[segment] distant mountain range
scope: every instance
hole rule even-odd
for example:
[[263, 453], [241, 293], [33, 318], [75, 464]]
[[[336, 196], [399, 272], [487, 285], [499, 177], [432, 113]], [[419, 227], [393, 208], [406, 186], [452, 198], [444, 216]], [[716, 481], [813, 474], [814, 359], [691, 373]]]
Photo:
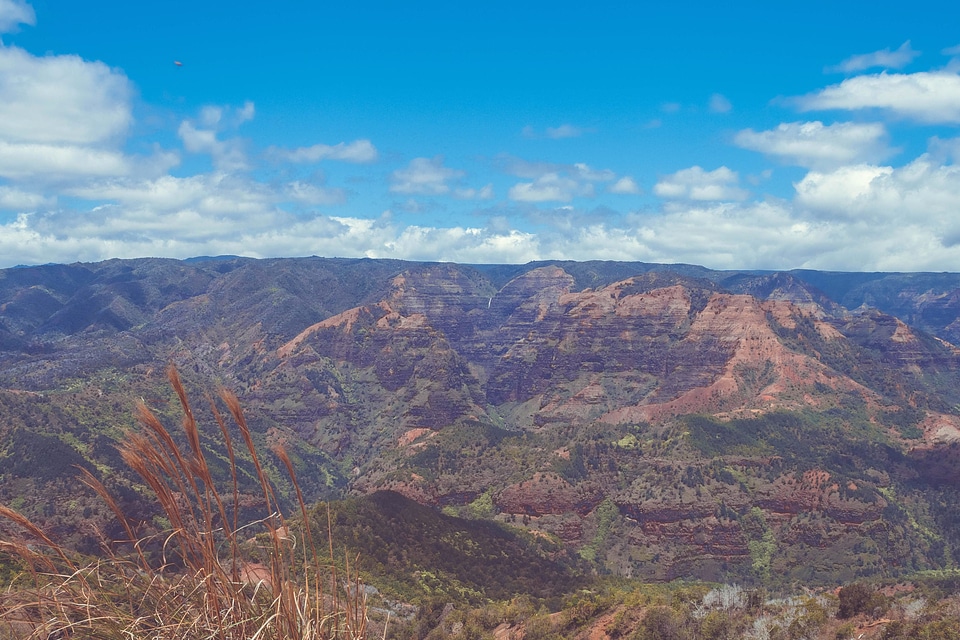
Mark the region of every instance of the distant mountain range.
[[175, 426], [177, 404], [162, 375], [167, 364], [175, 363], [203, 406], [202, 391], [224, 386], [238, 393], [262, 444], [286, 443], [310, 499], [390, 490], [452, 514], [506, 522], [550, 537], [599, 571], [657, 579], [688, 577], [779, 583], [825, 583], [951, 566], [960, 560], [960, 348], [960, 274], [715, 271], [691, 265], [552, 261], [518, 265], [470, 265], [314, 258], [264, 260], [226, 257], [184, 261], [147, 259], [0, 270], [0, 501], [14, 505], [85, 549], [94, 545], [93, 527], [110, 524], [106, 508], [77, 488], [75, 464], [93, 470], [148, 520], [154, 516], [112, 446], [133, 423], [133, 405], [141, 398]]

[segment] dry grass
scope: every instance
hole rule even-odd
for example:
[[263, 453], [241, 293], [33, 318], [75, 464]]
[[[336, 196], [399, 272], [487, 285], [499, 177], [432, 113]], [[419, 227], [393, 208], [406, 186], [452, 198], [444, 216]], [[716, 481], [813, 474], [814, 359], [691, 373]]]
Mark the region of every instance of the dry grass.
[[[223, 390], [219, 395], [242, 439], [260, 482], [267, 518], [241, 525], [236, 453], [228, 424], [213, 398], [207, 398], [223, 438], [232, 474], [232, 487], [225, 494], [216, 488], [201, 445], [198, 425], [177, 371], [172, 366], [167, 374], [183, 408], [183, 428], [187, 446], [180, 447], [158, 419], [143, 403], [137, 408], [141, 432], [129, 434], [119, 448], [124, 460], [148, 485], [172, 528], [164, 534], [159, 552], [149, 553], [145, 549], [161, 540], [143, 538], [99, 480], [82, 469], [82, 480], [104, 499], [125, 530], [128, 539], [104, 544], [105, 558], [95, 561], [77, 559], [19, 513], [0, 505], [0, 517], [12, 525], [18, 535], [0, 538], [0, 550], [20, 558], [29, 570], [0, 596], [0, 638], [53, 638], [273, 640], [362, 639], [366, 634], [366, 608], [358, 578], [348, 570], [340, 574], [333, 563], [333, 544], [328, 535], [322, 553], [316, 546], [305, 504], [288, 455], [281, 447], [274, 451], [286, 467], [296, 491], [303, 525], [300, 545], [278, 508], [278, 501], [264, 471], [239, 402], [232, 393]], [[257, 565], [250, 561], [248, 540], [258, 528], [267, 559]]]

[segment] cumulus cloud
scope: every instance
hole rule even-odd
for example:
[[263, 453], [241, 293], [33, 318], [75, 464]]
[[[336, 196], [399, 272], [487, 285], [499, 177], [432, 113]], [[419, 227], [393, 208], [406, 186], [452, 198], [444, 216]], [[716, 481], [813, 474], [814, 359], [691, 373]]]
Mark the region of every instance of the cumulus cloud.
[[211, 173], [181, 178], [168, 175], [149, 180], [129, 178], [92, 181], [82, 186], [72, 187], [64, 191], [69, 195], [95, 202], [105, 201], [122, 206], [122, 210], [147, 213], [149, 218], [161, 219], [164, 215], [186, 210], [215, 217], [235, 212], [241, 215], [258, 213], [281, 200], [282, 196], [265, 185], [243, 178], [223, 173]]
[[530, 161], [507, 154], [500, 154], [495, 160], [495, 166], [505, 173], [516, 177], [528, 179], [536, 178], [548, 173], [563, 171], [570, 168], [562, 164], [534, 161]]
[[55, 177], [59, 179], [92, 176], [100, 177], [126, 175], [131, 171], [126, 157], [119, 152], [76, 146], [36, 144], [13, 144], [0, 141], [0, 176], [8, 178], [28, 178], [39, 175], [48, 180]]
[[35, 25], [36, 20], [33, 8], [23, 0], [0, 0], [0, 33], [9, 33], [16, 30], [20, 24]]
[[547, 127], [541, 135], [534, 127], [528, 125], [523, 128], [521, 133], [524, 137], [534, 139], [544, 137], [551, 139], [559, 139], [579, 137], [585, 133], [585, 129], [566, 123], [555, 127]]
[[887, 130], [881, 123], [837, 123], [825, 126], [821, 121], [782, 123], [775, 129], [757, 132], [751, 129], [742, 130], [735, 135], [734, 141], [738, 146], [776, 157], [787, 163], [810, 168], [821, 168], [882, 159], [892, 152], [887, 146]]
[[569, 124], [562, 124], [556, 128], [548, 127], [546, 130], [546, 134], [548, 138], [557, 139], [579, 137], [583, 133], [582, 129]]
[[115, 257], [133, 258], [148, 255], [160, 255], [183, 258], [198, 255], [230, 254], [261, 257], [311, 255], [385, 257], [427, 260], [521, 262], [536, 254], [536, 236], [513, 229], [502, 230], [464, 227], [439, 228], [395, 225], [388, 214], [376, 219], [330, 217], [321, 215], [293, 216], [269, 207], [259, 207], [257, 211], [216, 218], [204, 215], [190, 207], [159, 218], [143, 217], [142, 212], [119, 206], [102, 206], [83, 213], [20, 214], [15, 221], [0, 225], [0, 266], [12, 266], [11, 255], [25, 263], [80, 260], [92, 261]]
[[132, 121], [130, 104], [131, 88], [126, 76], [99, 62], [87, 62], [73, 55], [36, 57], [18, 48], [0, 46], [0, 139], [17, 143], [59, 143], [83, 145], [108, 143], [123, 137]]
[[[695, 188], [719, 184], [723, 189], [736, 188], [736, 174], [725, 168], [709, 172], [690, 168], [658, 183], [680, 185], [677, 193], [687, 197], [670, 200], [658, 210], [619, 215], [612, 212], [579, 210], [573, 206], [537, 208], [537, 190], [559, 189], [549, 197], [563, 198], [563, 175], [531, 182], [523, 206], [539, 230], [535, 233], [518, 229], [501, 207], [494, 207], [487, 227], [438, 227], [398, 225], [389, 214], [374, 218], [324, 216], [314, 213], [295, 215], [281, 208], [298, 194], [312, 200], [310, 185], [292, 183], [271, 187], [241, 176], [220, 173], [182, 178], [167, 176], [152, 180], [110, 179], [72, 190], [67, 195], [92, 202], [89, 210], [40, 211], [0, 225], [0, 259], [12, 263], [85, 260], [152, 255], [180, 257], [208, 254], [235, 254], [256, 256], [331, 255], [484, 262], [521, 262], [547, 258], [636, 260], [697, 263], [716, 268], [810, 268], [856, 270], [945, 270], [960, 262], [960, 219], [956, 219], [955, 206], [960, 199], [960, 167], [942, 163], [930, 152], [901, 167], [862, 164], [810, 172], [796, 184], [794, 198], [761, 202], [696, 200], [690, 196]], [[7, 198], [42, 207], [52, 204], [9, 189], [0, 191], [0, 204]]]
[[[489, 228], [398, 226], [388, 216], [372, 219], [321, 216], [293, 217], [268, 208], [259, 213], [213, 220], [188, 209], [160, 220], [148, 219], [119, 207], [102, 207], [71, 220], [61, 216], [21, 215], [16, 221], [0, 226], [0, 256], [16, 256], [22, 262], [87, 260], [148, 255], [183, 257], [207, 254], [234, 254], [258, 257], [312, 255], [386, 257], [418, 260], [449, 260], [465, 262], [521, 262], [551, 258], [587, 260], [602, 256], [607, 259], [703, 263], [716, 268], [790, 268], [795, 266], [842, 268], [902, 268], [905, 260], [916, 260], [908, 254], [927, 245], [927, 238], [910, 235], [893, 240], [891, 236], [840, 222], [800, 220], [788, 205], [767, 203], [738, 204], [728, 203], [672, 207], [658, 216], [636, 215], [616, 226], [601, 221], [532, 233], [510, 228], [508, 224], [492, 224]], [[960, 252], [943, 249], [934, 258], [940, 260]], [[65, 223], [84, 220], [64, 233]]]
[[335, 160], [353, 163], [370, 163], [378, 160], [378, 151], [369, 139], [360, 139], [349, 143], [342, 142], [335, 145], [317, 144], [312, 146], [293, 149], [282, 149], [274, 146], [267, 150], [268, 155], [277, 159], [298, 163], [313, 163], [325, 160]]
[[951, 161], [955, 164], [960, 162], [960, 138], [942, 138], [935, 136], [928, 141], [928, 157], [942, 164], [945, 164]]
[[593, 197], [596, 192], [594, 183], [616, 181], [618, 176], [614, 171], [607, 169], [597, 169], [585, 163], [563, 164], [540, 162], [531, 162], [510, 156], [502, 156], [497, 160], [500, 167], [509, 174], [532, 181], [519, 183], [510, 188], [507, 195], [512, 201], [529, 202], [569, 202], [576, 197]]
[[215, 105], [207, 105], [201, 108], [198, 119], [199, 122], [202, 126], [212, 128], [235, 128], [248, 121], [252, 120], [255, 115], [255, 104], [251, 101], [246, 101], [242, 107], [236, 108], [232, 108]]
[[574, 172], [577, 177], [585, 181], [596, 182], [606, 182], [616, 179], [616, 173], [608, 169], [595, 169], [584, 163], [575, 163], [573, 166]]
[[864, 164], [839, 168], [829, 172], [811, 172], [796, 184], [796, 202], [821, 216], [842, 219], [892, 222], [909, 221], [921, 222], [928, 227], [952, 234], [960, 230], [960, 220], [956, 220], [956, 203], [960, 201], [960, 166], [937, 164], [927, 153], [900, 168]]
[[220, 140], [215, 129], [199, 129], [190, 121], [183, 121], [178, 129], [178, 135], [183, 142], [185, 150], [191, 153], [210, 154], [215, 168], [225, 171], [236, 171], [248, 168], [247, 158], [243, 146], [243, 141], [238, 139]]
[[890, 47], [870, 53], [854, 55], [846, 59], [837, 65], [828, 68], [824, 71], [830, 73], [852, 73], [878, 67], [892, 69], [901, 69], [919, 56], [920, 52], [913, 50], [908, 39], [898, 49], [891, 51]]
[[794, 102], [801, 111], [882, 109], [900, 117], [927, 123], [960, 123], [960, 75], [950, 71], [934, 71], [909, 74], [881, 74], [858, 76], [825, 88], [816, 93], [798, 98]]
[[295, 202], [311, 205], [331, 205], [340, 204], [346, 201], [346, 194], [342, 189], [334, 188], [330, 188], [299, 181], [295, 181], [286, 185], [284, 192], [286, 197]]
[[607, 191], [616, 194], [641, 194], [641, 189], [631, 176], [625, 176], [620, 178], [608, 186]]
[[13, 187], [0, 186], [0, 210], [4, 210], [22, 212], [35, 210], [42, 207], [49, 207], [55, 203], [55, 198], [21, 190]]
[[519, 183], [510, 188], [508, 195], [511, 200], [523, 202], [546, 202], [551, 201], [568, 202], [577, 196], [594, 196], [593, 185], [584, 184], [577, 180], [554, 173], [545, 173], [532, 182], [524, 183]]
[[407, 167], [394, 171], [391, 175], [390, 191], [396, 193], [422, 195], [441, 195], [450, 192], [451, 188], [448, 183], [460, 179], [466, 175], [464, 171], [449, 168], [443, 166], [444, 159], [440, 156], [432, 158], [426, 158], [422, 157], [411, 160]]
[[708, 105], [709, 110], [714, 113], [729, 113], [732, 109], [732, 103], [724, 96], [715, 92], [715, 94], [711, 95]]
[[216, 106], [206, 106], [202, 108], [196, 121], [187, 119], [181, 122], [177, 132], [184, 145], [184, 149], [190, 153], [209, 154], [216, 169], [223, 171], [237, 171], [249, 168], [243, 140], [238, 138], [220, 139], [218, 134], [226, 130], [234, 129], [254, 117], [255, 109], [253, 102], [247, 101], [242, 107], [233, 109]]
[[[130, 102], [133, 91], [126, 75], [99, 62], [88, 62], [76, 56], [34, 56], [21, 49], [0, 45], [0, 176], [10, 179], [50, 185], [93, 177], [157, 175], [178, 164], [179, 155], [156, 148], [152, 157], [128, 156], [121, 149], [133, 120]], [[0, 1], [0, 6], [9, 12], [11, 5]]]
[[494, 197], [493, 184], [488, 184], [479, 189], [469, 188], [458, 188], [454, 189], [453, 194], [457, 199], [471, 200], [475, 199], [482, 200], [488, 200]]
[[706, 171], [697, 165], [662, 178], [654, 187], [653, 192], [660, 197], [672, 199], [683, 199], [699, 201], [733, 201], [744, 200], [749, 196], [749, 192], [737, 186], [739, 178], [737, 173], [724, 166], [712, 171]]

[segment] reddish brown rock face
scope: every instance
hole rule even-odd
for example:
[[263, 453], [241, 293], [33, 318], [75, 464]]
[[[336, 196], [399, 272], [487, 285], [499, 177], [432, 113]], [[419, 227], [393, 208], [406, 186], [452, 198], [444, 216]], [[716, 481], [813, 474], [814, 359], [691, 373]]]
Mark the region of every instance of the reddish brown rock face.
[[602, 493], [595, 487], [575, 487], [555, 473], [535, 473], [530, 480], [508, 486], [499, 493], [495, 501], [500, 511], [506, 514], [535, 516], [573, 514], [584, 516], [591, 512], [596, 505], [602, 498]]
[[[40, 278], [42, 270], [8, 272], [0, 291], [14, 291], [0, 302], [1, 377], [7, 387], [43, 390], [46, 380], [94, 380], [106, 390], [126, 384], [118, 371], [137, 371], [137, 398], [170, 360], [201, 380], [215, 380], [236, 389], [267, 440], [302, 446], [304, 473], [318, 495], [336, 485], [359, 493], [391, 488], [418, 501], [476, 517], [494, 517], [556, 537], [615, 572], [655, 576], [753, 574], [754, 566], [802, 579], [804, 563], [863, 567], [864, 576], [899, 557], [919, 569], [944, 555], [917, 531], [937, 529], [934, 506], [907, 513], [911, 503], [897, 497], [915, 482], [949, 487], [958, 482], [960, 350], [876, 309], [848, 310], [791, 274], [719, 273], [682, 265], [673, 269], [611, 264], [478, 267], [374, 261], [311, 261], [232, 261], [194, 268], [170, 261], [105, 266], [49, 269], [57, 278], [13, 286], [14, 279]], [[956, 332], [957, 291], [928, 292], [915, 280], [899, 304], [920, 319], [935, 319], [946, 337]], [[780, 413], [804, 417], [796, 424], [819, 435], [791, 432], [788, 439], [733, 423]], [[892, 297], [865, 275], [840, 293], [859, 302]], [[692, 434], [690, 416], [717, 417], [706, 433]]]

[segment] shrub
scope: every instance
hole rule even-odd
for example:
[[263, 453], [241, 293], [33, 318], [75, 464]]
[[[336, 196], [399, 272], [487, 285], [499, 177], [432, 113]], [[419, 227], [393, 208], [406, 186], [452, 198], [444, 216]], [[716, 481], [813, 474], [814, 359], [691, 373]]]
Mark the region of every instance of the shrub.
[[839, 608], [837, 617], [841, 619], [847, 619], [862, 613], [875, 616], [881, 613], [886, 601], [884, 597], [868, 585], [864, 583], [854, 583], [843, 587], [839, 590]]
[[[226, 390], [220, 394], [254, 464], [267, 514], [261, 521], [239, 525], [241, 503], [237, 479], [237, 461], [230, 431], [216, 403], [210, 399], [211, 410], [225, 442], [233, 483], [226, 495], [216, 488], [200, 440], [197, 423], [177, 371], [171, 366], [167, 374], [181, 404], [186, 447], [181, 447], [145, 404], [137, 408], [142, 431], [128, 434], [119, 448], [123, 458], [151, 490], [172, 529], [163, 537], [158, 559], [146, 551], [155, 541], [135, 535], [136, 528], [93, 473], [80, 468], [82, 480], [106, 501], [127, 534], [126, 544], [105, 543], [105, 558], [89, 561], [78, 559], [18, 512], [0, 505], [0, 517], [15, 526], [17, 535], [0, 537], [0, 550], [20, 557], [29, 569], [31, 584], [17, 584], [0, 595], [0, 637], [21, 638], [206, 638], [221, 640], [321, 640], [365, 637], [367, 621], [362, 589], [357, 579], [338, 574], [331, 557], [322, 560], [314, 544], [305, 505], [289, 457], [281, 447], [275, 451], [291, 475], [303, 519], [303, 542], [298, 556], [294, 555], [295, 533], [278, 509], [276, 496], [262, 467], [238, 399]], [[252, 565], [245, 540], [255, 532], [254, 526], [263, 529], [264, 564]]]
[[687, 640], [692, 638], [692, 631], [681, 614], [670, 607], [661, 606], [652, 608], [646, 612], [635, 637], [639, 640]]
[[835, 640], [849, 640], [854, 637], [856, 628], [852, 622], [847, 622], [840, 626], [836, 631], [834, 636]]

